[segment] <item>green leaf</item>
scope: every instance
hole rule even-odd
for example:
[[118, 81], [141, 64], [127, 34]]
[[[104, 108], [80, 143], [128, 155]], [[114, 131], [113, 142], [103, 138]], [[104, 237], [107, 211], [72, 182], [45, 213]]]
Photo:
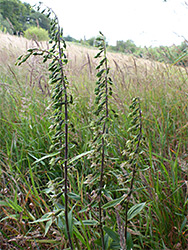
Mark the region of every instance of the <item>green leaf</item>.
[[74, 233], [76, 237], [77, 238], [85, 245], [86, 245], [86, 241], [85, 240], [79, 231], [75, 226], [74, 228]]
[[132, 250], [133, 248], [133, 243], [131, 234], [128, 232], [127, 233], [127, 250]]
[[100, 62], [100, 65], [104, 65], [102, 64], [107, 60], [105, 56]]
[[102, 65], [100, 64], [96, 67], [97, 71]]
[[[54, 153], [50, 154], [49, 154], [39, 159], [38, 159], [34, 162], [31, 164], [33, 165], [37, 163], [41, 162], [46, 159], [49, 158], [53, 157], [59, 154], [59, 152]], [[44, 164], [44, 163], [43, 162], [43, 164]]]
[[114, 207], [118, 205], [124, 200], [126, 199], [126, 195], [123, 195], [123, 196], [114, 200], [112, 200], [108, 202], [104, 205], [102, 207], [103, 209], [107, 209], [111, 207]]
[[69, 164], [70, 164], [79, 159], [87, 155], [92, 153], [93, 151], [94, 153], [94, 150], [90, 150], [90, 151], [85, 152], [76, 156], [71, 159], [70, 158]]
[[99, 34], [104, 37], [103, 33], [100, 31], [99, 30]]
[[8, 216], [4, 217], [0, 220], [0, 222], [2, 222], [8, 219], [9, 221], [10, 217], [12, 219], [18, 220], [19, 219], [19, 215], [17, 214], [8, 214]]
[[94, 58], [96, 58], [100, 57], [100, 56], [103, 52], [103, 50], [99, 52]]
[[[30, 53], [26, 55], [25, 56], [20, 63], [22, 64], [23, 63], [31, 56], [31, 53]], [[19, 63], [18, 65], [20, 65]]]
[[110, 238], [117, 242], [119, 242], [120, 241], [119, 234], [115, 232], [111, 229], [105, 226], [103, 228], [106, 233], [110, 236]]
[[51, 220], [51, 217], [53, 213], [51, 212], [49, 212], [44, 215], [39, 219], [32, 222], [29, 223], [31, 224], [41, 222], [47, 221]]
[[0, 201], [0, 206], [6, 206], [10, 207], [9, 203], [5, 201]]
[[47, 61], [48, 57], [46, 55], [43, 60], [43, 64], [44, 63]]
[[[60, 208], [57, 210], [56, 211], [54, 215], [55, 216], [62, 216], [64, 213], [64, 208]], [[57, 197], [56, 196], [56, 198], [57, 198]]]
[[113, 85], [113, 82], [111, 78], [109, 76], [108, 80], [108, 83], [111, 85]]
[[68, 219], [69, 231], [71, 238], [73, 234], [73, 217], [72, 213], [73, 207], [68, 214]]
[[172, 66], [173, 66], [177, 63], [179, 62], [186, 57], [188, 53], [186, 52], [184, 53], [182, 54], [184, 55], [182, 55], [175, 60], [171, 65]]
[[46, 236], [47, 232], [48, 234], [49, 229], [53, 222], [52, 217], [51, 219], [47, 221], [45, 228], [45, 231], [44, 236]]
[[131, 207], [128, 212], [127, 214], [128, 222], [130, 220], [140, 213], [145, 206], [146, 203], [145, 202], [143, 203], [137, 204]]
[[187, 223], [187, 218], [185, 217], [183, 222], [182, 223], [179, 233], [179, 235], [180, 235], [183, 229]]
[[18, 202], [13, 202], [12, 200], [8, 199], [7, 205], [12, 208], [16, 211], [18, 212], [22, 212], [23, 210], [23, 208], [16, 203]]
[[37, 49], [33, 49], [31, 48], [27, 50], [30, 54], [31, 53], [35, 50]]
[[108, 234], [105, 234], [104, 239], [104, 244], [105, 250], [109, 249], [108, 248], [108, 244], [109, 246], [108, 241], [109, 243], [109, 238]]
[[98, 72], [96, 76], [99, 78], [100, 77], [101, 77], [105, 70], [106, 69], [102, 69], [102, 70]]
[[73, 104], [73, 97], [74, 96], [70, 95], [70, 102], [69, 100], [70, 104]]
[[112, 241], [110, 245], [110, 248], [108, 249], [113, 250], [119, 250], [121, 248], [119, 243], [114, 241]]
[[73, 199], [77, 201], [80, 201], [81, 200], [80, 196], [74, 193], [70, 192], [68, 194], [68, 198], [69, 196], [72, 200]]
[[98, 224], [99, 223], [95, 220], [83, 220], [82, 223], [79, 221], [78, 221], [73, 224], [78, 225], [82, 225], [83, 222], [83, 225], [90, 226], [94, 226]]
[[24, 55], [22, 55], [18, 57], [17, 60], [21, 60], [23, 56]]
[[109, 95], [112, 95], [112, 88], [110, 86], [109, 91]]

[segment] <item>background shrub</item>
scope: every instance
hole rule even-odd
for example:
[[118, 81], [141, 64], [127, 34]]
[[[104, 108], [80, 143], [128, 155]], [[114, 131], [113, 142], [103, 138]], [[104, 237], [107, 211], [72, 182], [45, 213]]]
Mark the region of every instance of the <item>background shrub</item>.
[[29, 28], [24, 32], [24, 36], [28, 39], [33, 39], [39, 41], [45, 41], [49, 39], [48, 31], [42, 28], [35, 27], [31, 27]]
[[7, 20], [3, 18], [3, 17], [0, 13], [0, 30], [5, 33], [8, 32], [9, 34], [13, 34], [13, 28], [12, 30], [11, 26]]

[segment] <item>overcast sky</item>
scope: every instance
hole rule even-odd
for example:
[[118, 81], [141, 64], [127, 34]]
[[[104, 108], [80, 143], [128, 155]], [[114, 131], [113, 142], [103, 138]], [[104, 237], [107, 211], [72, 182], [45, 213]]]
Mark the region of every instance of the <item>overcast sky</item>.
[[[43, 0], [42, 2], [53, 9], [59, 17], [60, 23], [64, 30], [64, 34], [65, 36], [69, 35], [77, 39], [90, 38], [94, 36], [97, 36], [99, 31], [102, 31], [110, 44], [115, 45], [116, 40], [133, 40], [137, 46], [154, 46], [180, 44], [184, 39], [184, 38], [188, 40], [188, 5], [186, 5], [185, 0], [167, 0], [167, 3], [162, 0]], [[26, 2], [33, 5], [39, 2], [36, 0], [22, 0], [22, 2]]]

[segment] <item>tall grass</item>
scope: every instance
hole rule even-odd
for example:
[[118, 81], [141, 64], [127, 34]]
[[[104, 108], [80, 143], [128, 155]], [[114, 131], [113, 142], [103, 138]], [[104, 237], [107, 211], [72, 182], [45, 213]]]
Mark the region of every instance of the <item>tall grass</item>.
[[[127, 157], [125, 146], [130, 135], [128, 131], [131, 122], [127, 117], [131, 100], [134, 96], [139, 96], [141, 101], [143, 133], [143, 146], [138, 167], [139, 171], [135, 176], [134, 191], [131, 196], [129, 209], [139, 203], [147, 202], [146, 206], [141, 213], [128, 222], [129, 248], [134, 245], [134, 249], [186, 249], [188, 242], [187, 204], [187, 175], [188, 171], [187, 162], [188, 134], [187, 130], [188, 112], [187, 103], [188, 85], [186, 68], [166, 65], [116, 54], [109, 53], [109, 61], [111, 76], [114, 83], [111, 107], [118, 112], [118, 119], [111, 119], [112, 136], [108, 149], [111, 159], [104, 177], [104, 182], [108, 184], [103, 190], [103, 200], [107, 205], [111, 201], [119, 198], [124, 194], [129, 192], [127, 184], [130, 179], [132, 168], [126, 165]], [[52, 138], [49, 132], [51, 107], [50, 102], [50, 88], [47, 82], [48, 75], [46, 66], [42, 64], [40, 59], [31, 58], [20, 70], [13, 65], [20, 49], [6, 42], [6, 50], [1, 50], [1, 54], [6, 60], [1, 59], [0, 90], [0, 176], [1, 180], [0, 189], [0, 248], [5, 249], [67, 249], [69, 246], [64, 225], [64, 197], [62, 193], [63, 184], [60, 170], [58, 166], [51, 167], [47, 158]], [[76, 249], [101, 249], [101, 244], [98, 223], [97, 199], [98, 177], [95, 165], [89, 155], [77, 156], [92, 150], [92, 143], [94, 130], [91, 124], [94, 119], [93, 112], [96, 108], [94, 92], [97, 73], [95, 69], [99, 62], [94, 56], [96, 51], [68, 44], [67, 55], [70, 62], [65, 69], [70, 85], [69, 89], [75, 100], [69, 108], [70, 131], [69, 152], [70, 163], [68, 176], [69, 212], [70, 233]], [[103, 216], [105, 221], [104, 234], [104, 249], [121, 249], [119, 244], [122, 227], [118, 226], [120, 218], [122, 224], [125, 222], [123, 212], [126, 206], [117, 202], [116, 206], [104, 211]]]

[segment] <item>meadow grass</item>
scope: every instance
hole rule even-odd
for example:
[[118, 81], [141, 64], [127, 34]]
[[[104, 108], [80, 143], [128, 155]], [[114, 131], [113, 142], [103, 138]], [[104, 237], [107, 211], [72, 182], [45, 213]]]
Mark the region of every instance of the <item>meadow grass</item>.
[[[106, 195], [106, 201], [110, 197], [117, 198], [128, 189], [126, 175], [122, 175], [122, 168], [125, 173], [131, 171], [124, 163], [127, 159], [125, 152], [127, 141], [129, 137], [127, 130], [130, 124], [127, 116], [129, 112], [129, 106], [133, 97], [139, 96], [141, 100], [143, 131], [143, 153], [140, 160], [130, 206], [144, 202], [148, 202], [142, 213], [129, 222], [128, 231], [132, 236], [135, 249], [186, 249], [188, 242], [187, 206], [188, 198], [188, 191], [187, 179], [188, 169], [187, 165], [188, 155], [187, 151], [188, 145], [188, 110], [187, 106], [188, 84], [186, 69], [135, 58], [115, 53], [109, 53], [110, 73], [114, 82], [111, 106], [118, 112], [118, 119], [111, 120], [111, 125], [113, 129], [109, 152], [113, 159], [109, 168], [112, 175], [107, 176], [109, 185]], [[2, 209], [0, 213], [0, 248], [5, 249], [64, 249], [68, 248], [67, 239], [62, 225], [61, 216], [48, 227], [46, 220], [35, 223], [30, 223], [53, 211], [61, 212], [63, 200], [58, 198], [62, 183], [61, 171], [58, 166], [51, 168], [47, 156], [50, 152], [51, 136], [49, 131], [51, 111], [47, 66], [41, 63], [40, 59], [32, 58], [24, 65], [19, 68], [14, 65], [16, 59], [31, 43], [24, 39], [25, 46], [22, 39], [8, 36], [6, 43], [1, 43], [0, 54], [0, 129], [0, 205]], [[70, 159], [92, 149], [93, 129], [91, 125], [94, 118], [93, 112], [96, 108], [94, 92], [96, 77], [96, 67], [98, 60], [93, 58], [97, 51], [68, 43], [67, 55], [70, 62], [65, 70], [70, 82], [69, 91], [73, 94], [74, 104], [70, 106], [69, 117], [71, 122], [70, 137]], [[99, 249], [98, 232], [95, 226], [84, 225], [82, 221], [94, 218], [95, 208], [89, 209], [90, 204], [96, 195], [96, 175], [92, 172], [95, 167], [89, 157], [86, 156], [72, 162], [69, 174], [70, 190], [72, 194], [70, 202], [70, 209], [76, 204], [73, 217], [78, 226], [74, 226], [74, 232], [73, 237], [76, 249]], [[121, 206], [119, 210], [107, 211], [105, 219], [109, 228], [116, 230], [117, 226], [117, 214], [121, 212]], [[110, 249], [114, 242], [110, 237], [106, 249]], [[43, 160], [34, 164], [41, 156]]]

